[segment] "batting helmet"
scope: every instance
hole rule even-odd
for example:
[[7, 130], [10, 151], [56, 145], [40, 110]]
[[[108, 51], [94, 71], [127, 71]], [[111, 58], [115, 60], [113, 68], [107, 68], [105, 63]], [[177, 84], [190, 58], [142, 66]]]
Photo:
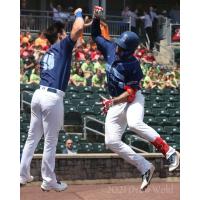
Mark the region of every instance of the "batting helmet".
[[115, 43], [119, 46], [125, 50], [130, 51], [135, 51], [136, 49], [139, 44], [139, 38], [137, 34], [133, 32], [129, 31], [125, 31], [127, 32], [124, 32], [120, 35], [118, 39], [116, 39]]

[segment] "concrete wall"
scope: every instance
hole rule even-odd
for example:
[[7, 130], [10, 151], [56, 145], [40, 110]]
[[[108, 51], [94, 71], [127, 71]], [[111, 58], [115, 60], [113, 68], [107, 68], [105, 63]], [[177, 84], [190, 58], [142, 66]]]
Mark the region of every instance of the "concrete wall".
[[[137, 169], [126, 162], [115, 154], [87, 154], [69, 155], [57, 154], [56, 161], [56, 166], [55, 170], [57, 177], [61, 180], [84, 180], [117, 179], [140, 178], [141, 176]], [[162, 177], [164, 178], [168, 176], [179, 176], [179, 170], [172, 174], [169, 174], [167, 169], [165, 165], [165, 159], [159, 154], [145, 154], [143, 155], [154, 164], [156, 168], [154, 175], [156, 177]], [[41, 163], [42, 155], [36, 154], [32, 160], [31, 169], [31, 174], [34, 176], [36, 181], [42, 180], [41, 175]]]

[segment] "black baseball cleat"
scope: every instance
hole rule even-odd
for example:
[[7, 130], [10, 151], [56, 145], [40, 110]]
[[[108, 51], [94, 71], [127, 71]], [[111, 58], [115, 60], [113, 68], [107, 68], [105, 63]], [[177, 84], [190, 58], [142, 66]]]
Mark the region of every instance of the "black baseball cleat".
[[175, 151], [167, 160], [169, 164], [169, 171], [171, 172], [175, 170], [179, 165], [180, 161], [180, 156], [179, 152]]
[[143, 175], [142, 176], [142, 183], [140, 189], [141, 191], [145, 191], [145, 190], [148, 186], [149, 184], [150, 186], [150, 182], [152, 178], [155, 168], [153, 165], [152, 165], [150, 169]]

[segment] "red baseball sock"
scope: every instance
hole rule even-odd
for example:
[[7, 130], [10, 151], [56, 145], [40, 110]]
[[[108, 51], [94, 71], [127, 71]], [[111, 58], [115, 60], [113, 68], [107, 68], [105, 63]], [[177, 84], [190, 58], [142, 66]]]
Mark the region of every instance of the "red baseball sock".
[[165, 156], [166, 156], [166, 152], [167, 153], [169, 149], [169, 145], [160, 137], [158, 137], [152, 142], [151, 143]]

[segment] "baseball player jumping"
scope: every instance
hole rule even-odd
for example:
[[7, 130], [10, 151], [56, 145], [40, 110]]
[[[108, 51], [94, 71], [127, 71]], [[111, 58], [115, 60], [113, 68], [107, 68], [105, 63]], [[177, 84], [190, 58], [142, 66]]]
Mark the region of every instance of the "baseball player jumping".
[[179, 165], [179, 153], [165, 142], [156, 131], [143, 122], [144, 112], [144, 97], [141, 92], [140, 82], [143, 76], [139, 61], [134, 57], [132, 56], [139, 43], [139, 37], [133, 32], [127, 31], [121, 34], [119, 38], [114, 42], [108, 41], [101, 35], [100, 24], [100, 13], [103, 9], [100, 7], [95, 7], [94, 10], [92, 28], [91, 32], [93, 40], [96, 42], [98, 48], [102, 53], [106, 62], [106, 71], [108, 86], [108, 90], [111, 97], [110, 99], [103, 98], [102, 102], [104, 113], [107, 113], [105, 124], [105, 145], [125, 160], [136, 167], [141, 172], [142, 178], [142, 183], [140, 188], [143, 192], [150, 183], [150, 181], [154, 172], [155, 168], [152, 164], [143, 157], [135, 152], [126, 144], [121, 139], [128, 123], [129, 128], [140, 136], [153, 144], [165, 157], [169, 163], [169, 171], [175, 170]]
[[58, 134], [63, 125], [64, 112], [63, 103], [63, 99], [70, 75], [72, 50], [83, 29], [84, 21], [82, 17], [82, 8], [77, 8], [74, 13], [76, 18], [69, 36], [66, 35], [65, 28], [61, 22], [57, 22], [52, 25], [46, 30], [45, 35], [51, 45], [48, 51], [44, 55], [41, 61], [41, 75], [40, 89], [37, 89], [34, 93], [31, 104], [31, 117], [29, 133], [23, 151], [20, 169], [20, 185], [24, 185], [33, 180], [33, 176], [30, 175], [30, 164], [35, 150], [43, 134], [44, 134], [44, 148], [42, 162], [41, 172], [43, 180], [41, 187], [42, 191], [47, 191], [51, 190], [62, 191], [67, 188], [67, 184], [57, 181], [54, 171], [55, 165], [55, 161], [56, 147], [58, 139]]

